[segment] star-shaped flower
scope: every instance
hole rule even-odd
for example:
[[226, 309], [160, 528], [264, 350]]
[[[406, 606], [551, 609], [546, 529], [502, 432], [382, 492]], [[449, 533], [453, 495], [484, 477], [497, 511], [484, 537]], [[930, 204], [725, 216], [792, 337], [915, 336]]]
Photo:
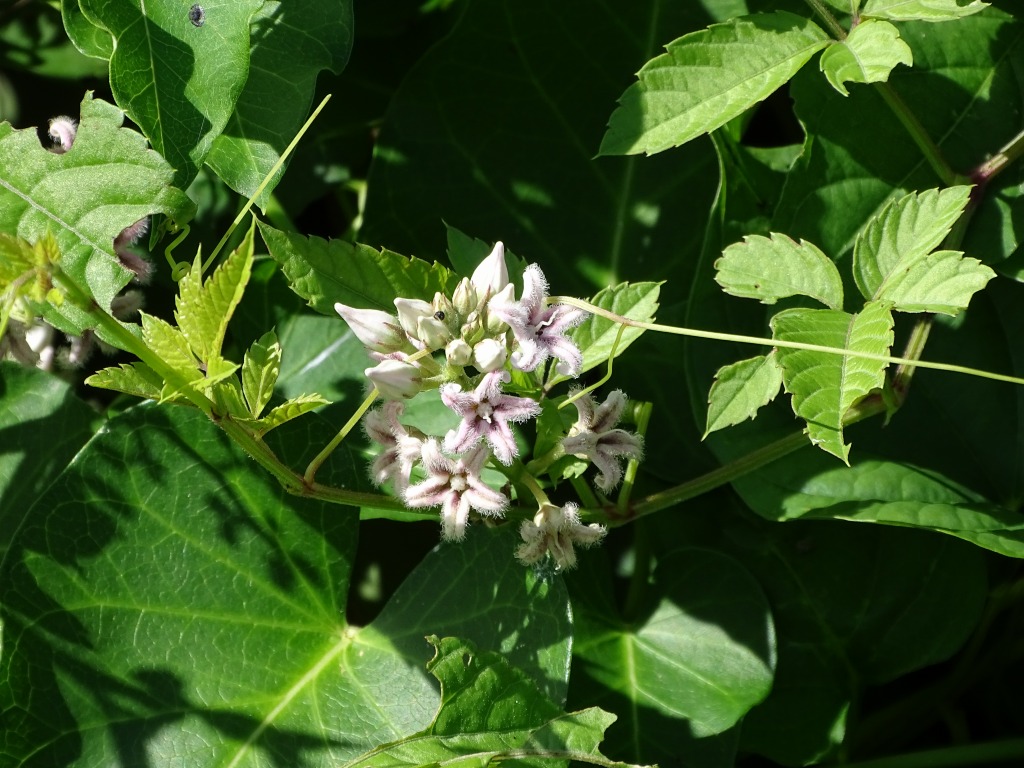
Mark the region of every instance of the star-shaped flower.
[[486, 439], [500, 462], [509, 465], [518, 452], [509, 422], [521, 422], [534, 417], [540, 413], [540, 406], [532, 399], [502, 394], [501, 385], [510, 378], [508, 372], [497, 370], [484, 375], [475, 390], [463, 393], [461, 385], [454, 383], [446, 384], [440, 390], [442, 401], [464, 419], [457, 430], [450, 430], [446, 436], [444, 446], [450, 453], [463, 453], [473, 447], [480, 439]]
[[480, 477], [480, 473], [490, 454], [485, 447], [479, 446], [464, 456], [454, 459], [444, 456], [437, 440], [432, 438], [424, 443], [422, 451], [423, 466], [428, 475], [424, 481], [406, 488], [403, 499], [410, 508], [441, 506], [442, 537], [451, 540], [460, 540], [464, 537], [470, 509], [475, 509], [483, 514], [500, 516], [509, 501], [503, 494], [489, 487]]
[[566, 453], [589, 459], [601, 473], [595, 481], [598, 487], [607, 494], [621, 481], [623, 471], [619, 458], [624, 457], [640, 460], [643, 453], [643, 439], [639, 436], [615, 427], [621, 417], [627, 401], [626, 397], [620, 389], [610, 393], [603, 404], [597, 407], [589, 394], [574, 400], [578, 413], [578, 420], [561, 443]]
[[559, 569], [569, 569], [575, 566], [576, 560], [574, 545], [590, 546], [598, 542], [606, 533], [606, 528], [597, 524], [584, 525], [580, 522], [577, 504], [569, 503], [560, 508], [551, 503], [543, 504], [533, 519], [523, 521], [519, 531], [524, 543], [517, 548], [516, 556], [523, 564], [530, 565], [538, 562], [549, 553]]
[[510, 326], [519, 348], [511, 355], [512, 364], [519, 370], [530, 371], [535, 369], [550, 357], [556, 358], [559, 362], [556, 370], [562, 375], [578, 376], [583, 361], [581, 352], [573, 342], [564, 336], [565, 332], [582, 322], [588, 314], [577, 308], [561, 304], [546, 306], [548, 286], [542, 271], [536, 264], [531, 264], [525, 271], [523, 277], [523, 294], [519, 302], [504, 301], [500, 296], [490, 303], [488, 310]]
[[424, 441], [421, 433], [413, 434], [397, 420], [404, 410], [404, 404], [398, 400], [385, 403], [382, 407], [367, 414], [363, 421], [364, 430], [369, 438], [383, 446], [384, 450], [375, 458], [371, 468], [371, 477], [377, 485], [382, 485], [389, 480], [393, 480], [395, 492], [401, 494], [408, 486], [410, 476], [413, 466], [420, 459]]

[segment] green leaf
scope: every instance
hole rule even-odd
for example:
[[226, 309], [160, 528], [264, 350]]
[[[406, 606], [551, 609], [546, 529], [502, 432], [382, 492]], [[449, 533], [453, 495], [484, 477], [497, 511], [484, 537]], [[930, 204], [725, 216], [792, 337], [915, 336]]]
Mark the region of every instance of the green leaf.
[[[793, 394], [793, 411], [807, 422], [807, 433], [813, 443], [848, 463], [849, 446], [843, 440], [843, 420], [850, 407], [859, 399], [883, 385], [886, 362], [821, 352], [777, 347], [775, 353], [780, 366], [786, 391]], [[771, 320], [774, 339], [834, 347], [878, 355], [887, 355], [893, 341], [893, 321], [889, 303], [871, 301], [856, 316], [833, 310], [792, 309], [778, 313]]]
[[228, 323], [241, 299], [250, 276], [252, 269], [255, 225], [253, 223], [243, 241], [213, 273], [204, 283], [201, 271], [201, 256], [197, 256], [192, 268], [180, 282], [179, 294], [176, 298], [174, 315], [181, 333], [187, 340], [193, 352], [205, 364], [210, 364], [219, 359]]
[[[577, 345], [583, 356], [581, 374], [608, 361], [614, 346], [616, 358], [644, 333], [643, 329], [626, 326], [619, 337], [620, 325], [614, 321], [592, 314], [588, 319], [567, 334]], [[601, 290], [590, 300], [593, 305], [631, 319], [646, 322], [653, 322], [658, 306], [660, 283], [624, 283]], [[552, 366], [549, 375], [549, 384], [565, 381], [571, 377], [557, 374]]]
[[717, 552], [695, 548], [675, 549], [659, 559], [649, 585], [650, 598], [640, 617], [630, 623], [584, 602], [577, 609], [578, 630], [574, 650], [581, 673], [597, 684], [608, 702], [629, 700], [633, 704], [621, 712], [622, 719], [608, 736], [629, 745], [632, 759], [645, 759], [654, 752], [661, 754], [673, 748], [648, 743], [646, 726], [662, 725], [665, 718], [680, 731], [699, 739], [726, 731], [769, 694], [775, 667], [775, 633], [768, 604], [758, 584], [735, 559]]
[[834, 88], [844, 96], [849, 95], [844, 83], [849, 82], [863, 83], [886, 82], [891, 71], [899, 64], [913, 67], [913, 55], [909, 46], [902, 40], [896, 27], [885, 21], [866, 20], [855, 27], [844, 40], [827, 48], [820, 57], [820, 68]]
[[796, 295], [810, 296], [833, 309], [841, 310], [843, 305], [843, 290], [842, 279], [834, 263], [813, 244], [805, 241], [798, 243], [785, 235], [773, 233], [768, 237], [753, 235], [744, 237], [743, 242], [729, 245], [715, 263], [715, 279], [727, 293], [735, 296], [758, 299], [765, 304], [774, 304], [778, 299]]
[[204, 162], [212, 144], [225, 127], [249, 74], [250, 20], [262, 4], [261, 0], [244, 0], [207, 7], [205, 24], [198, 28], [189, 20], [189, 4], [174, 2], [79, 0], [83, 13], [98, 26], [108, 31], [115, 41], [110, 61], [110, 85], [115, 100], [148, 137], [152, 146], [176, 169], [175, 184], [186, 187]]
[[707, 419], [704, 437], [713, 432], [755, 417], [758, 410], [776, 397], [783, 383], [782, 373], [773, 351], [767, 355], [753, 358], [722, 367], [717, 373], [709, 393]]
[[[233, 190], [246, 197], [251, 197], [305, 121], [313, 96], [318, 73], [325, 69], [339, 75], [348, 60], [352, 48], [353, 28], [352, 0], [287, 0], [270, 0], [262, 5], [251, 21], [254, 37], [259, 43], [252, 48], [247, 80], [223, 133], [215, 138], [206, 162]], [[283, 173], [282, 168], [268, 185], [257, 202], [262, 208]]]
[[615, 720], [614, 716], [594, 708], [567, 714], [539, 691], [531, 680], [500, 655], [492, 652], [479, 653], [473, 644], [454, 638], [442, 638], [427, 637], [437, 654], [428, 664], [428, 670], [440, 681], [442, 693], [440, 706], [430, 727], [419, 733], [378, 747], [365, 755], [345, 764], [346, 768], [360, 768], [441, 765], [484, 767], [506, 759], [536, 763], [542, 760], [560, 764], [567, 759], [608, 766], [627, 766], [607, 759], [598, 751], [605, 729]]
[[829, 44], [831, 38], [810, 20], [784, 11], [737, 18], [682, 37], [665, 47], [668, 52], [648, 62], [638, 74], [638, 80], [620, 97], [619, 106], [611, 116], [600, 150], [601, 155], [653, 153], [683, 144], [700, 135], [714, 130], [766, 98], [785, 83], [817, 52]]
[[385, 249], [380, 251], [367, 246], [338, 239], [330, 240], [279, 231], [267, 224], [259, 222], [260, 231], [272, 257], [280, 264], [293, 290], [321, 314], [335, 315], [334, 304], [338, 302], [359, 308], [370, 308], [394, 312], [394, 297], [416, 298], [430, 301], [437, 291], [448, 293], [453, 290], [458, 276], [436, 263], [430, 264], [414, 257], [406, 257]]
[[179, 329], [161, 319], [145, 313], [141, 313], [141, 322], [144, 341], [149, 348], [180, 377], [181, 381], [174, 383], [166, 380], [162, 388], [161, 400], [169, 399], [181, 393], [184, 384], [194, 384], [203, 380], [204, 376], [187, 340]]
[[293, 398], [274, 408], [259, 420], [259, 432], [261, 436], [289, 421], [330, 402], [317, 394], [304, 394]]
[[[15, 130], [7, 123], [0, 124], [0, 231], [34, 243], [50, 232], [59, 244], [62, 270], [105, 308], [133, 276], [117, 262], [112, 242], [121, 231], [152, 214], [165, 214], [182, 225], [191, 218], [196, 207], [183, 192], [172, 186], [173, 170], [161, 156], [147, 148], [143, 135], [122, 127], [124, 114], [115, 107], [87, 94], [81, 105], [81, 119], [74, 145], [68, 153], [58, 155], [42, 148], [36, 129]], [[76, 334], [94, 325], [86, 313], [67, 302], [49, 316], [63, 330]]]
[[105, 60], [109, 60], [114, 50], [113, 38], [110, 33], [87, 17], [83, 11], [79, 0], [63, 0], [60, 4], [63, 23], [68, 37], [75, 46], [84, 55]]
[[[149, 405], [127, 411], [93, 439], [30, 512], [0, 571], [0, 598], [5, 640], [0, 672], [5, 684], [0, 706], [6, 733], [4, 755], [8, 761], [106, 765], [138, 764], [193, 752], [201, 742], [202, 764], [338, 765], [395, 738], [427, 728], [438, 704], [436, 684], [422, 669], [430, 654], [423, 635], [459, 632], [483, 649], [502, 652], [565, 692], [571, 631], [569, 599], [560, 578], [541, 580], [513, 560], [516, 531], [474, 528], [463, 542], [427, 556], [407, 584], [416, 602], [391, 603], [366, 627], [351, 626], [345, 618], [358, 530], [355, 509], [289, 495], [196, 410]], [[302, 460], [331, 436], [299, 426], [283, 428], [271, 443], [275, 451]], [[351, 488], [363, 488], [365, 471], [343, 447], [318, 478]], [[69, 758], [67, 733], [78, 733]]]
[[259, 418], [262, 412], [271, 399], [281, 369], [282, 349], [273, 328], [256, 341], [245, 354], [242, 366], [242, 388], [249, 411], [254, 418]]
[[86, 378], [85, 383], [91, 386], [115, 391], [146, 399], [160, 400], [161, 396], [161, 390], [164, 382], [155, 372], [143, 363], [134, 363], [105, 368]]
[[965, 17], [983, 11], [990, 4], [979, 0], [971, 0], [964, 5], [958, 0], [866, 0], [861, 12], [861, 16], [899, 21], [916, 21], [941, 22]]
[[[667, 280], [677, 285], [689, 285], [717, 181], [714, 159], [701, 144], [692, 144], [651, 163], [632, 157], [593, 159], [611, 106], [624, 87], [624, 74], [633, 72], [657, 52], [657, 43], [708, 23], [704, 3], [616, 3], [595, 14], [592, 0], [560, 0], [556, 3], [523, 3], [516, 0], [497, 0], [463, 5], [453, 28], [408, 73], [391, 101], [375, 144], [360, 240], [424, 257], [441, 253], [445, 243], [441, 220], [492, 243], [496, 240], [531, 262], [540, 264], [555, 293], [585, 296], [622, 281]], [[587, 48], [601, 54], [584, 56], [565, 40], [583, 40], [578, 31], [586, 29]], [[554, 72], [572, 73], [564, 77], [549, 77]]]
[[879, 215], [872, 219], [858, 237], [854, 249], [854, 274], [858, 287], [866, 298], [891, 301], [897, 310], [911, 312], [937, 312], [954, 315], [966, 307], [972, 295], [984, 286], [995, 274], [975, 259], [963, 258], [961, 253], [953, 251], [930, 252], [944, 239], [963, 212], [970, 196], [970, 188], [962, 186], [910, 194], [886, 206]]
[[75, 397], [72, 386], [55, 376], [37, 369], [23, 367], [10, 361], [0, 360], [0, 392], [2, 396], [0, 411], [0, 431], [4, 447], [0, 454], [0, 560], [32, 505], [93, 433], [96, 414], [86, 403]]

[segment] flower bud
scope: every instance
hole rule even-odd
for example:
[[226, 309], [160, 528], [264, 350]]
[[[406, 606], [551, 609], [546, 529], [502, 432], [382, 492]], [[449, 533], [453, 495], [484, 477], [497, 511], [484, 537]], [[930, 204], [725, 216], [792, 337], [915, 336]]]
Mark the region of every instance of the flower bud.
[[464, 366], [468, 364], [472, 358], [475, 350], [467, 343], [461, 339], [453, 339], [447, 346], [445, 350], [447, 359], [451, 365], [460, 366]]
[[420, 391], [421, 378], [419, 369], [413, 364], [398, 360], [386, 359], [371, 368], [366, 369], [364, 373], [384, 398], [394, 400], [411, 398]]
[[397, 311], [399, 323], [404, 331], [412, 337], [417, 337], [417, 324], [420, 318], [433, 316], [434, 311], [430, 303], [421, 300], [402, 298], [396, 298], [394, 301]]
[[380, 310], [364, 309], [356, 309], [337, 302], [333, 307], [347, 323], [354, 334], [367, 349], [378, 352], [387, 353], [398, 351], [406, 345], [406, 339], [396, 318]]
[[503, 243], [499, 241], [494, 246], [491, 252], [478, 266], [472, 275], [471, 280], [481, 301], [486, 301], [488, 297], [495, 295], [509, 284], [509, 277], [505, 259], [505, 255]]
[[418, 320], [416, 337], [424, 344], [426, 348], [433, 350], [444, 348], [448, 342], [452, 338], [452, 334], [447, 325], [442, 321], [433, 316], [422, 317]]
[[464, 317], [478, 308], [478, 299], [477, 290], [469, 279], [464, 279], [458, 283], [452, 297], [452, 303], [459, 314]]
[[477, 343], [473, 348], [473, 362], [475, 367], [482, 372], [487, 373], [503, 367], [508, 355], [508, 351], [502, 341], [492, 338], [487, 338]]

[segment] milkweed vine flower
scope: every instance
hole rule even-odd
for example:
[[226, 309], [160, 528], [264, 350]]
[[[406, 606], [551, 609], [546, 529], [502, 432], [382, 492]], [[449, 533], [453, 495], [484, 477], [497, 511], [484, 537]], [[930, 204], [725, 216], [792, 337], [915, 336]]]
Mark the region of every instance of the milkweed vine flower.
[[622, 390], [613, 390], [601, 405], [597, 406], [589, 393], [573, 401], [578, 413], [578, 419], [561, 443], [565, 452], [591, 461], [598, 469], [600, 474], [594, 483], [605, 493], [611, 492], [621, 480], [623, 471], [620, 461], [622, 457], [640, 460], [643, 454], [643, 441], [641, 437], [616, 427], [623, 413], [627, 400]]
[[552, 356], [559, 361], [556, 369], [559, 374], [577, 376], [582, 366], [582, 355], [576, 345], [563, 334], [586, 319], [587, 313], [580, 309], [562, 304], [546, 306], [548, 290], [547, 282], [539, 266], [532, 264], [525, 269], [523, 295], [517, 303], [497, 297], [488, 304], [491, 312], [510, 326], [519, 348], [511, 356], [512, 365], [521, 371], [532, 371]]
[[464, 537], [470, 510], [474, 509], [485, 515], [501, 516], [508, 503], [508, 498], [485, 483], [480, 476], [483, 467], [490, 455], [485, 446], [478, 446], [459, 458], [452, 458], [444, 454], [437, 439], [432, 437], [424, 443], [421, 454], [423, 466], [427, 474], [426, 479], [405, 489], [404, 501], [411, 508], [441, 506], [442, 537], [449, 540], [460, 540]]
[[470, 392], [463, 392], [461, 386], [455, 382], [441, 387], [441, 400], [463, 419], [457, 430], [448, 431], [444, 444], [445, 449], [453, 453], [463, 453], [471, 448], [481, 440], [486, 440], [501, 463], [508, 465], [519, 452], [508, 422], [523, 422], [540, 414], [540, 406], [532, 399], [504, 394], [500, 388], [510, 377], [506, 371], [494, 371], [484, 375], [476, 388]]
[[418, 431], [406, 427], [398, 421], [404, 410], [404, 403], [397, 401], [386, 402], [382, 407], [368, 413], [363, 421], [363, 428], [370, 439], [381, 445], [384, 449], [375, 459], [371, 468], [371, 479], [379, 486], [391, 480], [396, 493], [402, 494], [408, 486], [413, 466], [420, 460], [425, 437]]
[[579, 518], [577, 505], [571, 502], [561, 507], [549, 503], [543, 504], [532, 520], [526, 520], [521, 524], [520, 533], [523, 543], [519, 545], [515, 556], [523, 563], [529, 565], [539, 562], [546, 555], [550, 555], [559, 569], [571, 569], [576, 565], [575, 543], [587, 547], [600, 541], [607, 532], [605, 528], [597, 524], [584, 525]]

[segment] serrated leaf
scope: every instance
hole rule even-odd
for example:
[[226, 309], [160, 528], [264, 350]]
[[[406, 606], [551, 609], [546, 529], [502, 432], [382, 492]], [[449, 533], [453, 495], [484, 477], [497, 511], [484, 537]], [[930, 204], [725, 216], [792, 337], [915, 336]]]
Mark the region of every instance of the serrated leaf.
[[682, 37], [666, 46], [666, 53], [648, 62], [638, 73], [638, 81], [627, 89], [611, 117], [600, 150], [601, 155], [655, 153], [679, 145], [721, 126], [764, 99], [784, 84], [819, 50], [829, 44], [830, 38], [812, 21], [784, 11], [737, 18]]
[[713, 432], [755, 417], [758, 410], [776, 397], [782, 385], [782, 372], [777, 362], [774, 351], [766, 355], [760, 356], [728, 365], [719, 369], [709, 392], [707, 420], [704, 437]]
[[155, 372], [143, 363], [134, 363], [105, 368], [86, 378], [85, 383], [91, 386], [116, 391], [146, 399], [159, 400], [163, 381]]
[[864, 83], [888, 81], [889, 73], [899, 64], [913, 66], [913, 55], [909, 46], [902, 40], [896, 27], [885, 21], [866, 20], [855, 27], [845, 39], [827, 48], [820, 57], [820, 68], [834, 88], [844, 96], [849, 95], [844, 83], [849, 82]]
[[162, 319], [141, 312], [141, 322], [144, 340], [147, 346], [181, 378], [179, 382], [164, 382], [160, 400], [166, 400], [180, 392], [184, 384], [194, 384], [204, 379], [203, 373], [198, 369], [198, 362], [192, 352], [189, 343], [179, 330]]
[[[567, 335], [580, 349], [583, 356], [581, 374], [607, 361], [614, 346], [616, 357], [620, 355], [643, 333], [643, 329], [625, 326], [616, 348], [615, 344], [620, 328], [619, 324], [602, 317], [592, 315]], [[591, 304], [631, 319], [646, 322], [652, 322], [659, 305], [660, 283], [643, 282], [639, 283], [624, 283], [603, 289], [591, 299]], [[549, 384], [565, 381], [570, 377], [557, 374], [552, 366], [549, 376]]]
[[[259, 30], [258, 44], [252, 48], [247, 80], [223, 133], [216, 137], [206, 161], [222, 180], [244, 197], [251, 197], [303, 124], [309, 111], [318, 73], [324, 69], [340, 75], [350, 55], [353, 37], [352, 0], [271, 0], [264, 3], [251, 21], [253, 31]], [[282, 167], [256, 201], [262, 208], [284, 172]]]
[[854, 249], [854, 277], [861, 292], [867, 299], [891, 301], [896, 310], [910, 312], [937, 312], [954, 315], [966, 307], [972, 295], [994, 277], [994, 272], [975, 259], [962, 257], [962, 253], [951, 251], [931, 252], [947, 235], [967, 204], [970, 193], [970, 187], [961, 186], [910, 194], [886, 206], [879, 215], [872, 219], [857, 238]]
[[627, 766], [604, 758], [599, 749], [605, 731], [616, 717], [595, 708], [567, 714], [538, 690], [535, 683], [517, 668], [511, 666], [502, 655], [492, 652], [479, 652], [473, 644], [459, 639], [432, 636], [427, 639], [435, 648], [435, 656], [426, 666], [441, 684], [441, 703], [431, 726], [422, 732], [381, 746], [345, 764], [345, 768], [394, 768], [432, 765], [485, 766], [511, 758], [530, 762], [576, 760], [608, 766]]
[[834, 263], [813, 244], [806, 241], [797, 242], [785, 235], [773, 233], [768, 237], [753, 235], [744, 237], [743, 242], [728, 246], [715, 264], [715, 279], [726, 292], [735, 296], [759, 299], [763, 304], [774, 304], [778, 299], [796, 295], [810, 296], [833, 309], [843, 309], [843, 290], [842, 279]]
[[861, 12], [861, 16], [896, 21], [916, 21], [939, 22], [953, 20], [978, 13], [990, 5], [980, 0], [972, 0], [966, 4], [962, 4], [957, 0], [867, 0]]
[[253, 223], [243, 241], [204, 283], [201, 274], [201, 257], [197, 256], [192, 269], [179, 283], [180, 289], [175, 301], [175, 318], [182, 334], [187, 340], [192, 350], [203, 363], [210, 364], [219, 357], [228, 323], [243, 294], [251, 274], [255, 226]]
[[250, 413], [254, 418], [258, 418], [271, 399], [281, 369], [282, 349], [273, 328], [252, 344], [243, 359], [241, 380], [244, 397]]
[[394, 312], [393, 298], [400, 297], [432, 300], [435, 292], [451, 293], [458, 277], [442, 265], [404, 256], [384, 249], [380, 251], [368, 246], [338, 239], [330, 240], [280, 231], [263, 222], [258, 222], [261, 234], [272, 256], [280, 265], [294, 292], [306, 299], [313, 308], [324, 314], [335, 315], [334, 304], [338, 302], [351, 306]]
[[[793, 395], [793, 411], [806, 421], [808, 435], [813, 443], [848, 463], [849, 446], [843, 440], [843, 420], [848, 410], [857, 400], [883, 385], [886, 362], [823, 352], [776, 347], [775, 353], [782, 372], [785, 390]], [[833, 310], [792, 309], [778, 313], [771, 320], [774, 339], [833, 347], [877, 355], [888, 355], [893, 339], [893, 321], [889, 303], [870, 302], [856, 315]]]
[[293, 398], [274, 408], [265, 416], [259, 420], [258, 432], [262, 436], [285, 423], [328, 403], [324, 398], [317, 394], [303, 395]]
[[240, 0], [205, 7], [205, 24], [197, 27], [189, 18], [190, 4], [174, 2], [79, 0], [83, 13], [98, 26], [108, 31], [115, 41], [110, 61], [110, 85], [115, 100], [148, 137], [152, 145], [176, 170], [175, 182], [179, 187], [190, 183], [204, 162], [214, 140], [225, 127], [248, 76], [250, 49], [250, 19], [262, 4], [262, 0]]
[[[164, 214], [182, 224], [191, 218], [196, 207], [182, 191], [172, 186], [173, 170], [161, 156], [147, 148], [143, 135], [122, 127], [124, 116], [120, 109], [87, 94], [81, 105], [81, 119], [72, 150], [58, 155], [41, 147], [36, 129], [15, 130], [7, 123], [0, 124], [0, 231], [34, 243], [50, 232], [60, 248], [62, 270], [104, 309], [133, 276], [116, 259], [112, 242], [121, 231], [149, 215]], [[87, 314], [66, 301], [53, 320], [66, 332], [77, 333], [94, 325]]]

